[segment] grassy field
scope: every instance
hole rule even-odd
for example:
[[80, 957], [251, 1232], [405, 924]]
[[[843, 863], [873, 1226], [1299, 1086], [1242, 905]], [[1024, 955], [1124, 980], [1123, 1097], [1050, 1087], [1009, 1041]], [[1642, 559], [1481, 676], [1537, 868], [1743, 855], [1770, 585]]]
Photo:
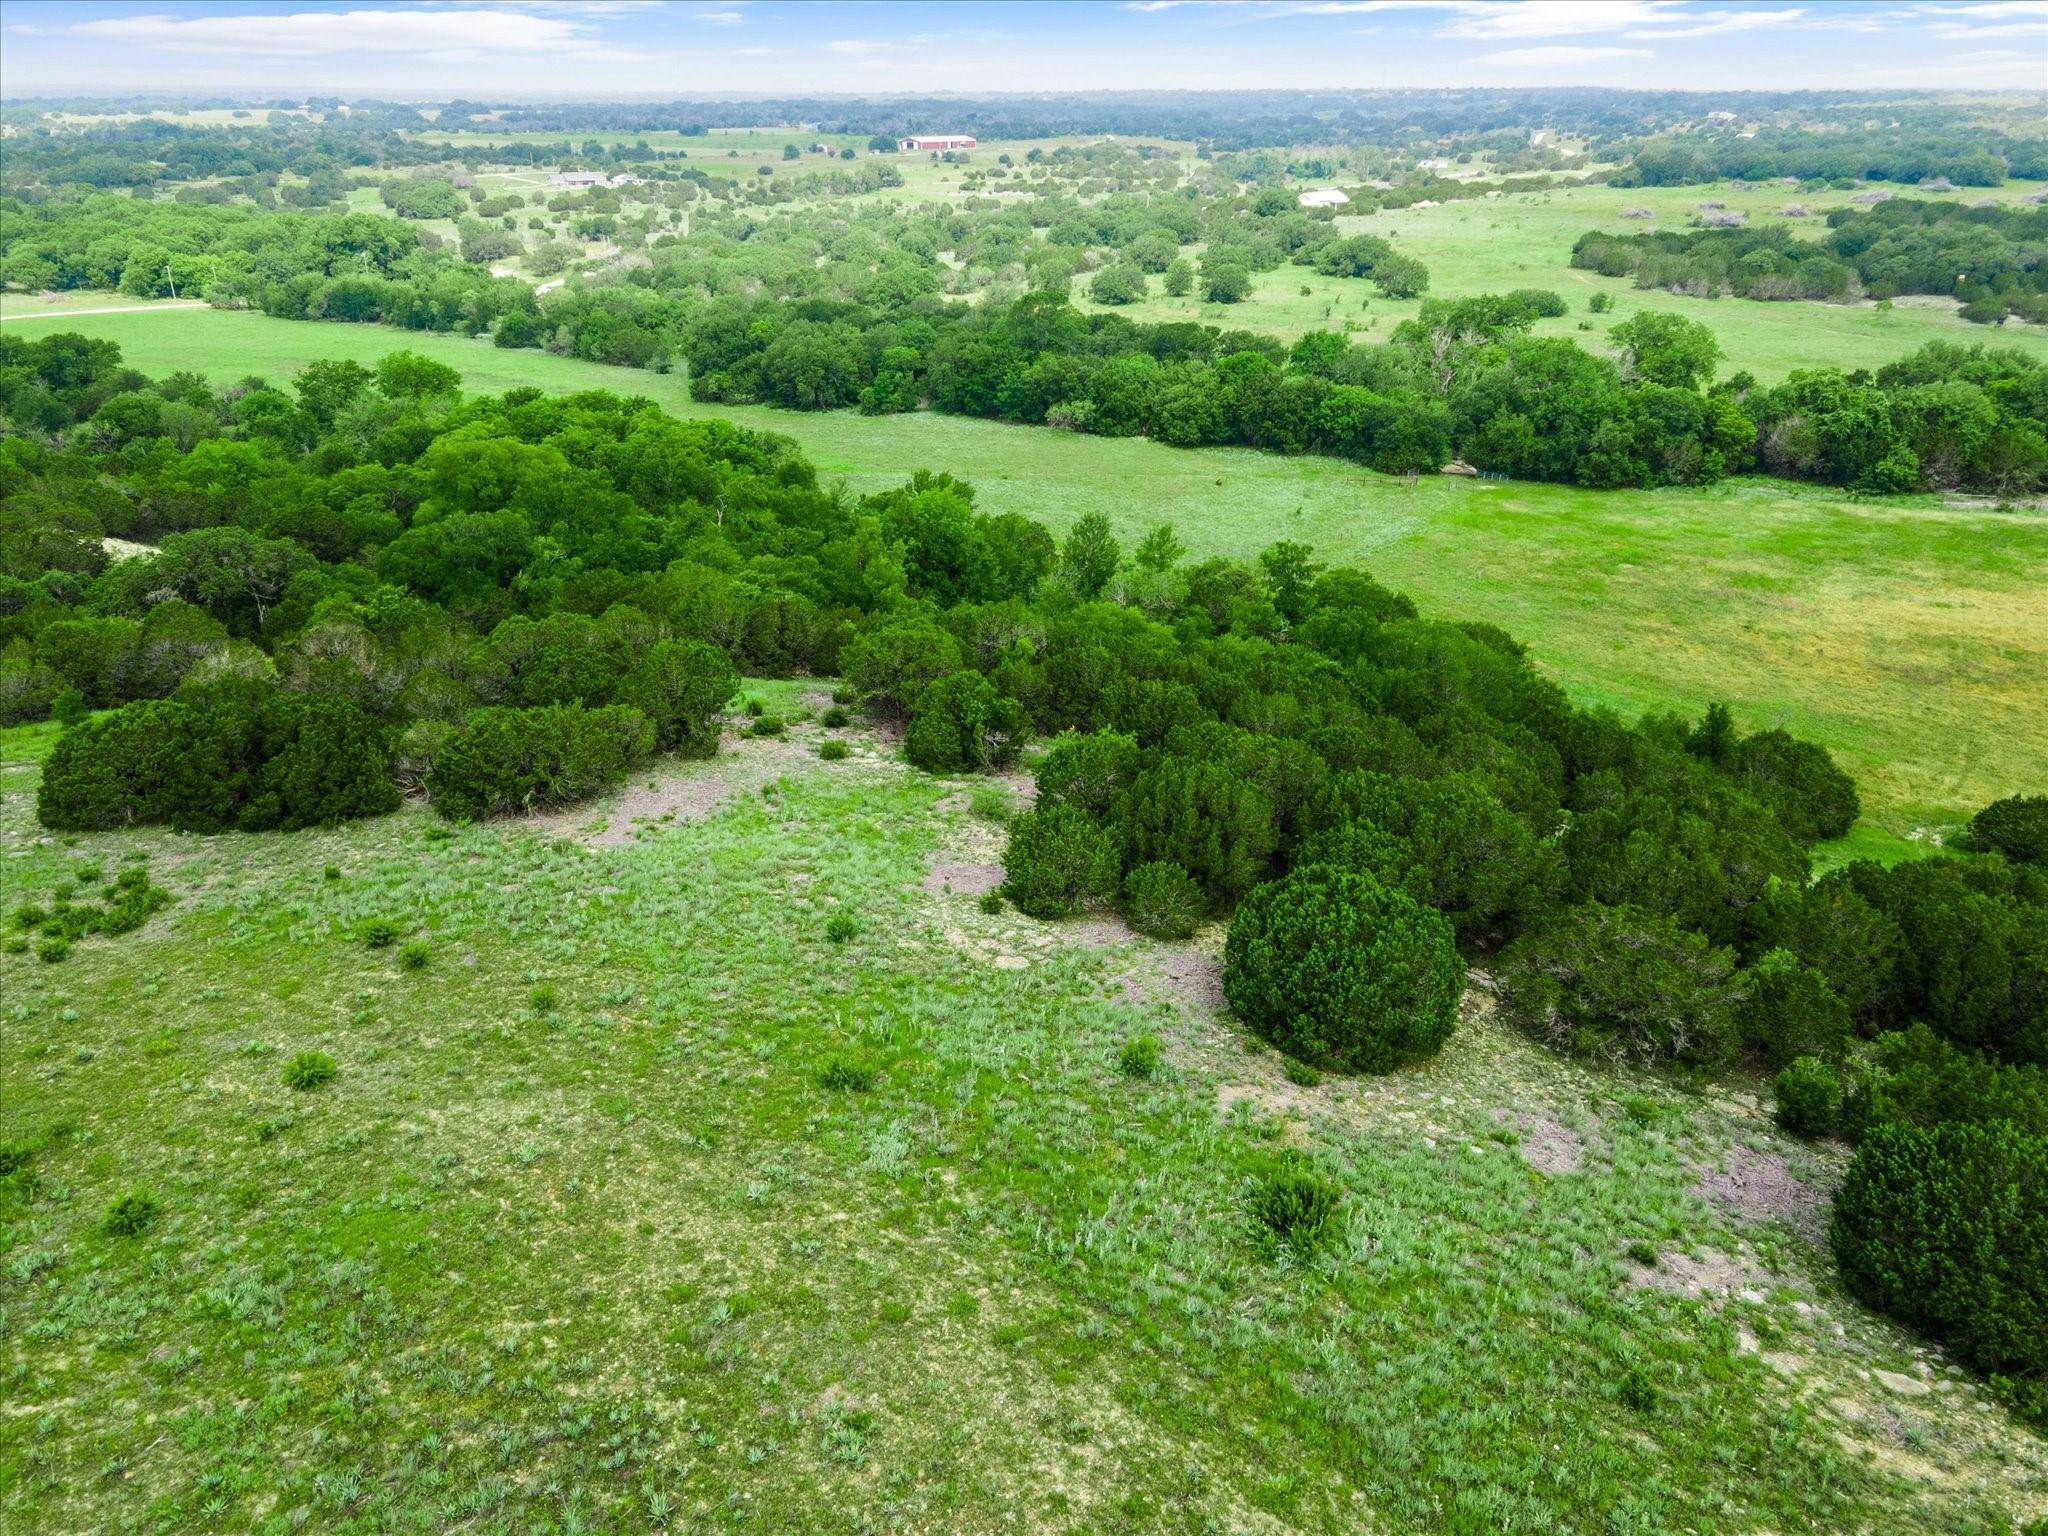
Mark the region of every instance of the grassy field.
[[[1814, 1239], [1837, 1159], [1778, 1137], [1750, 1093], [1707, 1094], [1574, 1068], [1499, 1028], [1478, 991], [1443, 1057], [1393, 1078], [1298, 1087], [1218, 1011], [1214, 931], [1183, 947], [1154, 945], [1103, 922], [1047, 927], [980, 910], [1001, 841], [988, 789], [917, 775], [857, 728], [845, 763], [818, 760], [819, 727], [800, 721], [783, 741], [734, 741], [716, 762], [660, 765], [624, 796], [556, 817], [450, 830], [422, 809], [326, 832], [194, 839], [156, 831], [52, 839], [32, 824], [33, 788], [50, 727], [0, 732], [0, 876], [13, 902], [142, 863], [176, 903], [133, 936], [83, 943], [61, 964], [0, 952], [0, 1136], [28, 1160], [0, 1183], [1, 1354], [11, 1412], [0, 1417], [0, 1530], [995, 1532], [1990, 1532], [2048, 1509], [2048, 1455], [1957, 1372], [1842, 1296]], [[1280, 1159], [1308, 1157], [1345, 1192], [1339, 1238], [1312, 1256], [1267, 1246], [1247, 1212], [1248, 1192]], [[1165, 1069], [1149, 1082], [1119, 1075], [1118, 1049], [1141, 1031], [1163, 1040]], [[156, 1202], [147, 1231], [114, 1236], [101, 1214], [132, 1191]], [[281, 1073], [304, 1050], [333, 1058], [331, 1084], [294, 1092]], [[372, 949], [357, 936], [369, 918], [397, 918], [406, 946]], [[787, 683], [757, 691], [800, 717], [821, 695]], [[851, 940], [827, 941], [831, 914], [855, 915]]]
[[[2048, 358], [2048, 328], [2015, 322], [1993, 329], [1958, 319], [1953, 300], [1909, 295], [1884, 312], [1874, 304], [1768, 303], [1734, 298], [1702, 299], [1637, 288], [1629, 281], [1570, 268], [1572, 244], [1589, 229], [1621, 234], [1683, 226], [1700, 202], [1713, 201], [1750, 213], [1752, 223], [1789, 222], [1807, 239], [1825, 233], [1824, 213], [1850, 203], [1849, 193], [1803, 194], [1780, 185], [1742, 191], [1723, 184], [1697, 187], [1618, 189], [1602, 185], [1456, 202], [1340, 219], [1344, 232], [1378, 234], [1430, 268], [1430, 297], [1462, 297], [1534, 286], [1563, 293], [1571, 309], [1566, 316], [1538, 321], [1537, 333], [1597, 342], [1611, 326], [1646, 309], [1676, 311], [1713, 328], [1726, 355], [1721, 374], [1744, 370], [1772, 382], [1801, 367], [1877, 368], [1935, 340], [2014, 347]], [[1156, 276], [1146, 301], [1119, 309], [1136, 320], [1185, 320], [1268, 331], [1291, 339], [1313, 329], [1344, 330], [1365, 341], [1387, 339], [1398, 324], [1418, 312], [1420, 302], [1378, 298], [1366, 280], [1329, 278], [1297, 266], [1253, 276], [1254, 294], [1235, 306], [1166, 297]], [[2041, 184], [2014, 182], [2004, 187], [1946, 196], [2014, 201], [2041, 189]], [[1812, 218], [1776, 220], [1775, 211], [1794, 202], [1812, 209]], [[1596, 292], [1609, 293], [1614, 307], [1603, 315], [1587, 312], [1586, 301]], [[1086, 298], [1086, 276], [1075, 280], [1075, 302], [1086, 309], [1102, 309]], [[1624, 222], [1619, 214], [1630, 208], [1650, 208], [1653, 220]]]
[[[1576, 698], [1636, 711], [1732, 701], [1745, 728], [1779, 724], [1831, 746], [1861, 784], [1872, 827], [1892, 838], [1926, 835], [1998, 795], [2038, 789], [2048, 736], [2048, 515], [1917, 497], [1871, 502], [1760, 479], [1700, 491], [1612, 492], [1429, 476], [1413, 484], [1326, 459], [1288, 459], [1237, 450], [1190, 451], [935, 415], [879, 418], [695, 405], [677, 377], [617, 369], [456, 338], [207, 310], [78, 317], [76, 329], [119, 342], [132, 365], [159, 374], [190, 367], [224, 381], [252, 374], [283, 378], [322, 356], [372, 360], [402, 344], [454, 365], [475, 390], [602, 388], [650, 396], [681, 416], [724, 416], [796, 438], [823, 473], [862, 493], [895, 484], [917, 467], [944, 468], [971, 479], [985, 510], [1026, 512], [1058, 528], [1099, 509], [1127, 539], [1172, 520], [1196, 552], [1249, 556], [1280, 537], [1308, 541], [1327, 559], [1362, 563], [1439, 614], [1493, 620], [1517, 635]], [[23, 320], [36, 301], [9, 296], [0, 312], [21, 335], [46, 331], [55, 319]]]

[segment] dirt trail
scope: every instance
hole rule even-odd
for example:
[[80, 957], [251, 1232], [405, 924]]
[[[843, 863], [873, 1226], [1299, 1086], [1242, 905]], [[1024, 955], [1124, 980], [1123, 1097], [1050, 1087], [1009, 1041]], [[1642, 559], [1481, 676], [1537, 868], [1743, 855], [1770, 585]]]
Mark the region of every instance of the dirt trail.
[[85, 316], [180, 310], [203, 310], [212, 307], [203, 301], [165, 301], [130, 305], [64, 309], [56, 308], [39, 311], [0, 313], [0, 323], [10, 323], [27, 319], [65, 319]]

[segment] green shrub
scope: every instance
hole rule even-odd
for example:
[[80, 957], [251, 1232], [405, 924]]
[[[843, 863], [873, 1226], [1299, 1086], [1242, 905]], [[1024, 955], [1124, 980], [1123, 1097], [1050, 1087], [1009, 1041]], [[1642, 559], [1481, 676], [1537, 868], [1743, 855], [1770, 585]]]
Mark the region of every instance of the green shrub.
[[1779, 728], [1753, 734], [1734, 746], [1724, 766], [1744, 790], [1771, 810], [1788, 832], [1802, 843], [1840, 836], [1848, 831], [1860, 813], [1860, 802], [1852, 780], [1834, 762], [1824, 747], [1798, 740]]
[[780, 715], [765, 713], [755, 718], [745, 731], [746, 736], [756, 738], [775, 737], [783, 734], [786, 729], [786, 723]]
[[1984, 807], [1973, 817], [1970, 827], [1971, 841], [1979, 848], [2000, 852], [2015, 863], [2048, 864], [2048, 795], [2007, 797]]
[[1068, 805], [1037, 806], [1014, 821], [1004, 856], [1005, 894], [1025, 915], [1046, 920], [1069, 915], [1090, 901], [1105, 898], [1114, 887], [1118, 864], [1111, 837], [1084, 813]]
[[476, 710], [442, 748], [426, 784], [435, 809], [447, 817], [469, 819], [562, 806], [586, 799], [620, 782], [649, 758], [654, 746], [654, 728], [638, 710], [618, 705], [592, 709], [571, 705], [525, 709], [498, 707]]
[[1364, 873], [1311, 865], [1252, 891], [1240, 906], [1226, 939], [1223, 989], [1230, 1006], [1252, 1029], [1288, 1054], [1350, 1072], [1381, 1072], [1437, 1052], [1452, 1031], [1465, 977], [1449, 924], [1442, 916]]
[[989, 915], [999, 915], [1004, 909], [1004, 898], [1000, 890], [992, 890], [983, 893], [978, 902], [981, 911]]
[[373, 949], [389, 948], [401, 938], [404, 932], [403, 924], [393, 918], [374, 917], [361, 920], [356, 926], [356, 937], [367, 947]]
[[839, 1055], [828, 1059], [817, 1072], [816, 1079], [821, 1087], [833, 1091], [864, 1093], [872, 1091], [878, 1080], [878, 1071], [872, 1063], [858, 1057]]
[[1137, 866], [1127, 874], [1124, 885], [1124, 906], [1129, 921], [1134, 929], [1161, 939], [1184, 940], [1193, 935], [1205, 914], [1207, 903], [1201, 888], [1177, 864], [1155, 861]]
[[835, 703], [824, 710], [820, 717], [820, 724], [827, 728], [843, 728], [851, 723], [851, 712], [843, 705]]
[[828, 920], [825, 927], [826, 939], [835, 944], [845, 944], [857, 935], [859, 925], [853, 916], [844, 912], [836, 912]]
[[1163, 1060], [1163, 1048], [1159, 1038], [1150, 1034], [1140, 1034], [1126, 1041], [1120, 1050], [1117, 1059], [1118, 1070], [1125, 1077], [1137, 1080], [1149, 1080], [1157, 1075]]
[[1266, 1240], [1305, 1252], [1317, 1248], [1335, 1234], [1341, 1222], [1343, 1196], [1333, 1181], [1297, 1159], [1289, 1159], [1258, 1176], [1249, 1199], [1250, 1214]]
[[62, 937], [46, 937], [36, 944], [36, 956], [42, 962], [48, 964], [58, 963], [67, 958], [70, 951], [70, 942]]
[[139, 1236], [155, 1225], [161, 1214], [161, 1207], [154, 1195], [142, 1190], [133, 1190], [120, 1196], [110, 1203], [102, 1217], [102, 1230], [112, 1236], [127, 1238]]
[[66, 732], [49, 757], [38, 793], [38, 815], [45, 825], [64, 830], [92, 830], [158, 822], [193, 831], [288, 829], [383, 814], [399, 801], [384, 731], [356, 704], [343, 696], [282, 693], [266, 682], [232, 676], [198, 686], [188, 682], [175, 699], [141, 700]]
[[1132, 863], [1167, 862], [1179, 865], [1217, 901], [1228, 901], [1250, 888], [1266, 874], [1277, 839], [1273, 805], [1264, 790], [1222, 762], [1167, 756], [1139, 775], [1121, 802], [1119, 820]]
[[538, 983], [531, 988], [528, 999], [529, 1005], [535, 1012], [543, 1015], [553, 1013], [559, 1005], [559, 996], [556, 988], [551, 983]]
[[1058, 739], [1036, 770], [1037, 805], [1067, 804], [1099, 821], [1107, 819], [1137, 774], [1140, 753], [1136, 741], [1129, 736], [1107, 731], [1065, 734]]
[[1847, 1093], [1842, 1116], [1843, 1132], [1854, 1140], [1881, 1124], [1906, 1123], [1927, 1126], [1949, 1122], [2012, 1121], [2033, 1134], [2048, 1136], [2048, 1068], [2027, 1064], [2006, 1064], [1941, 1039], [1923, 1023], [1885, 1035], [1874, 1043]]
[[1800, 1056], [1838, 1060], [1849, 1044], [1852, 1028], [1848, 1009], [1836, 996], [1824, 973], [1802, 966], [1790, 950], [1769, 950], [1742, 976], [1747, 990], [1739, 1010], [1743, 1043], [1771, 1066], [1780, 1066]]
[[1669, 918], [1632, 907], [1610, 907], [1592, 903], [1568, 909], [1544, 929], [1516, 941], [1499, 957], [1497, 991], [1505, 1013], [1525, 1028], [1564, 1050], [1617, 1062], [1723, 1064], [1733, 1057], [1738, 1040], [1737, 1009], [1743, 995], [1733, 956]]
[[304, 1051], [294, 1055], [283, 1068], [281, 1079], [285, 1086], [301, 1092], [317, 1091], [331, 1082], [337, 1074], [338, 1068], [333, 1058], [325, 1053], [316, 1051]]
[[729, 655], [719, 647], [700, 640], [665, 640], [648, 647], [618, 688], [618, 703], [637, 709], [653, 727], [656, 749], [693, 757], [712, 756], [717, 750], [722, 712], [740, 688], [739, 675]]
[[833, 739], [820, 743], [819, 754], [821, 760], [835, 762], [845, 760], [849, 755], [849, 746], [845, 741]]
[[1320, 1086], [1324, 1080], [1322, 1072], [1312, 1065], [1292, 1057], [1286, 1057], [1282, 1065], [1283, 1075], [1289, 1082], [1301, 1087], [1310, 1088]]
[[22, 1140], [0, 1141], [0, 1179], [9, 1178], [29, 1168], [33, 1163], [35, 1148], [30, 1142]]
[[904, 741], [905, 758], [915, 766], [934, 773], [979, 772], [1014, 761], [1028, 731], [1021, 705], [1001, 695], [981, 673], [963, 670], [933, 680], [912, 701]]
[[414, 940], [403, 945], [398, 949], [397, 960], [400, 970], [414, 972], [425, 969], [431, 958], [431, 947], [425, 940]]
[[2048, 1139], [2005, 1121], [1923, 1127], [1898, 1124], [1878, 1126], [1860, 1144], [1835, 1200], [1831, 1240], [1845, 1280], [1859, 1298], [1940, 1338], [2039, 1415], [2048, 1405]]
[[1781, 1127], [1796, 1135], [1817, 1138], [1833, 1135], [1840, 1126], [1844, 1094], [1839, 1071], [1828, 1061], [1811, 1055], [1795, 1058], [1780, 1071], [1774, 1081], [1775, 1118]]
[[1515, 930], [1527, 913], [1548, 909], [1565, 877], [1555, 846], [1535, 835], [1528, 821], [1510, 811], [1473, 773], [1426, 779], [1367, 772], [1338, 774], [1320, 789], [1307, 815], [1313, 821], [1350, 811], [1332, 827], [1304, 840], [1296, 862], [1330, 862], [1366, 870], [1445, 913], [1462, 939]]

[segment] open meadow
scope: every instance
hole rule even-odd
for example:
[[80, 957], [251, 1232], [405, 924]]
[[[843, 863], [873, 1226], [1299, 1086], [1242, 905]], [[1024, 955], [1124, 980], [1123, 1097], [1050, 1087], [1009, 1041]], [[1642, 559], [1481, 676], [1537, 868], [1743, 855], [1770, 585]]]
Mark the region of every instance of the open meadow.
[[[971, 480], [983, 510], [1024, 512], [1062, 530], [1090, 511], [1106, 514], [1126, 543], [1170, 520], [1196, 552], [1250, 556], [1280, 537], [1304, 540], [1326, 560], [1358, 562], [1443, 615], [1493, 621], [1530, 644], [1537, 661], [1579, 701], [1695, 714], [1716, 698], [1731, 701], [1745, 729], [1779, 725], [1828, 745], [1861, 785], [1870, 832], [1857, 851], [1885, 851], [1955, 826], [1974, 806], [2025, 788], [2048, 749], [2048, 513], [1925, 496], [1862, 499], [1780, 481], [1746, 480], [1700, 490], [1612, 491], [1429, 475], [1410, 482], [1328, 459], [1286, 458], [1239, 450], [1189, 450], [930, 414], [873, 417], [694, 404], [679, 376], [620, 369], [449, 336], [362, 326], [289, 322], [242, 311], [141, 311], [78, 316], [66, 327], [119, 342], [129, 364], [153, 375], [191, 368], [221, 382], [253, 374], [282, 380], [321, 357], [370, 361], [404, 346], [461, 369], [469, 389], [609, 390], [652, 397], [677, 415], [724, 417], [796, 439], [823, 474], [862, 494], [898, 484], [916, 467], [947, 470]], [[48, 334], [60, 317], [35, 315], [40, 301], [8, 294], [0, 314], [21, 335]]]
[[[955, 21], [902, 1], [257, 7], [175, 0], [142, 16], [8, 0], [0, 269], [0, 1536], [2048, 1536], [2048, 117], [2028, 6], [1189, 5], [1019, 0]], [[1524, 82], [1367, 90], [1307, 84], [1353, 63], [1389, 76]], [[918, 134], [980, 141], [954, 157], [892, 149]]]
[[[33, 824], [33, 787], [52, 727], [0, 732], [0, 881], [23, 897], [142, 867], [174, 903], [138, 934], [80, 944], [61, 965], [0, 955], [8, 1081], [0, 1132], [35, 1149], [9, 1200], [9, 1415], [0, 1428], [0, 1529], [340, 1530], [1136, 1531], [1907, 1530], [1977, 1536], [2048, 1510], [2048, 1456], [1950, 1364], [1847, 1299], [1816, 1242], [1843, 1157], [1780, 1134], [1751, 1086], [1704, 1093], [1568, 1064], [1500, 1024], [1477, 989], [1445, 1054], [1394, 1078], [1309, 1081], [1234, 1025], [1218, 997], [1220, 925], [1181, 945], [1142, 940], [1113, 919], [1038, 925], [976, 899], [1000, 879], [1001, 822], [1030, 780], [964, 781], [907, 771], [891, 737], [817, 723], [818, 683], [748, 685], [793, 724], [778, 739], [728, 739], [715, 761], [661, 764], [587, 807], [454, 829], [422, 808], [325, 831], [198, 838], [153, 829], [55, 838]], [[1317, 1258], [1274, 1258], [1242, 1214], [1246, 1189], [1279, 1158], [1306, 1154], [1332, 1170], [1355, 1216]], [[100, 1232], [97, 1214], [138, 1186], [157, 1203], [145, 1244]], [[1118, 1070], [1126, 1042], [1149, 1033], [1164, 1047], [1150, 1078]], [[331, 1079], [295, 1091], [280, 1075], [306, 1051], [333, 1062]]]
[[[1787, 223], [1806, 240], [1825, 233], [1825, 213], [1851, 204], [1851, 194], [1717, 184], [1623, 189], [1602, 184], [1448, 202], [1337, 219], [1342, 232], [1383, 237], [1430, 270], [1429, 298], [1463, 298], [1524, 288], [1552, 289], [1565, 297], [1569, 313], [1535, 321], [1535, 333], [1596, 343], [1615, 325], [1647, 310], [1674, 313], [1710, 326], [1723, 351], [1722, 376], [1745, 370], [1768, 383], [1804, 367], [1877, 368], [1934, 341], [2011, 347], [2048, 359], [2048, 327], [2016, 322], [1994, 328], [1963, 321], [1952, 299], [1908, 294], [1883, 310], [1873, 300], [1847, 304], [1689, 297], [1570, 267], [1573, 243], [1586, 232], [1624, 233], [1683, 228], [1705, 202], [1748, 214], [1752, 225]], [[1339, 330], [1362, 342], [1385, 342], [1400, 323], [1415, 316], [1423, 301], [1382, 298], [1365, 279], [1327, 277], [1308, 268], [1289, 265], [1252, 275], [1253, 293], [1235, 305], [1168, 297], [1155, 277], [1143, 302], [1115, 308], [1137, 321], [1185, 320], [1266, 331], [1291, 340], [1311, 330]], [[1943, 194], [1947, 201], [2017, 203], [2042, 190], [2042, 184], [2014, 182], [1998, 188]], [[1108, 309], [1089, 300], [1085, 274], [1074, 282], [1074, 303], [1093, 312]], [[1590, 313], [1586, 301], [1598, 292], [1610, 296], [1611, 309]], [[1782, 219], [1777, 211], [1794, 203], [1812, 210], [1805, 217]], [[1623, 210], [1649, 209], [1651, 220], [1622, 220]]]

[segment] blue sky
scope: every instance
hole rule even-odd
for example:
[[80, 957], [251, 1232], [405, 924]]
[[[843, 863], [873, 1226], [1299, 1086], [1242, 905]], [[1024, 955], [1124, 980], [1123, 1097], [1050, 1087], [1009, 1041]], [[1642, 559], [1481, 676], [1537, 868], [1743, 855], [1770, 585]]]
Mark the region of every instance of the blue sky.
[[0, 91], [6, 95], [136, 91], [327, 93], [413, 97], [520, 97], [1187, 88], [1569, 85], [1694, 88], [2048, 88], [2048, 0], [1753, 0], [1113, 0], [1059, 3], [783, 3], [779, 0], [465, 0], [250, 3], [163, 0], [0, 3]]

